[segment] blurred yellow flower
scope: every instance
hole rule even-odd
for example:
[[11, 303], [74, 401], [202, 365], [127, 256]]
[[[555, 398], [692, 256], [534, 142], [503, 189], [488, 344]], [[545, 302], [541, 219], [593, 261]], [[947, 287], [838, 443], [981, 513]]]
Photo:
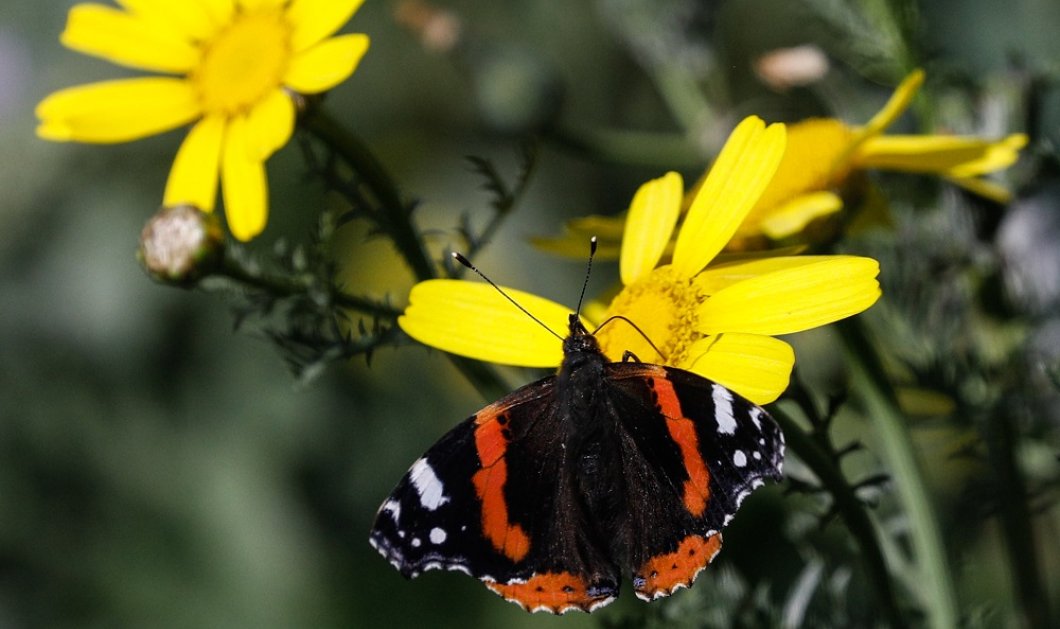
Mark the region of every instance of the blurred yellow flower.
[[352, 74], [370, 45], [368, 35], [353, 34], [330, 37], [350, 19], [364, 0], [118, 0], [119, 8], [93, 3], [76, 4], [70, 11], [61, 42], [68, 48], [122, 65], [164, 75], [106, 81], [64, 89], [47, 96], [36, 108], [39, 136], [49, 140], [113, 144], [142, 138], [195, 122], [177, 153], [164, 193], [164, 206], [191, 205], [211, 212], [216, 202], [218, 177], [222, 178], [224, 203], [229, 230], [239, 240], [248, 240], [264, 230], [268, 210], [265, 160], [288, 141], [294, 128], [296, 94], [313, 94], [332, 88]]
[[[856, 172], [875, 169], [939, 175], [973, 192], [1001, 203], [1007, 202], [1012, 195], [1007, 189], [980, 176], [1012, 166], [1027, 141], [1026, 134], [1013, 134], [999, 140], [947, 135], [884, 135], [884, 131], [907, 109], [924, 80], [923, 71], [912, 73], [901, 83], [885, 106], [864, 126], [852, 126], [833, 118], [811, 119], [788, 125], [787, 145], [776, 174], [727, 247], [731, 249], [754, 249], [763, 236], [774, 242], [798, 234], [814, 220], [836, 212], [844, 206], [837, 191]], [[543, 249], [566, 255], [579, 256], [590, 234], [600, 234], [602, 257], [617, 255], [617, 238], [607, 236], [619, 233], [625, 217], [588, 216], [568, 222], [564, 236], [535, 239], [535, 244]], [[696, 194], [694, 186], [688, 196]]]
[[[766, 125], [753, 116], [743, 121], [733, 132], [695, 196], [675, 243], [672, 264], [657, 266], [674, 232], [682, 207], [683, 181], [673, 172], [643, 185], [632, 201], [621, 244], [620, 270], [624, 287], [609, 305], [586, 308], [589, 321], [599, 323], [617, 315], [635, 323], [662, 353], [658, 354], [640, 333], [623, 321], [612, 321], [596, 333], [603, 350], [614, 361], [628, 350], [644, 361], [685, 368], [724, 385], [758, 404], [774, 401], [787, 386], [794, 360], [792, 347], [772, 335], [792, 333], [830, 323], [865, 310], [879, 298], [878, 263], [872, 259], [847, 256], [747, 257], [715, 260], [767, 186], [785, 150], [784, 125]], [[562, 357], [559, 341], [512, 306], [489, 285], [457, 280], [432, 280], [415, 285], [400, 325], [412, 338], [450, 352], [492, 362], [524, 366], [555, 367]], [[555, 331], [565, 329], [569, 308], [530, 294], [507, 289], [516, 300]]]
[[1003, 187], [982, 179], [982, 175], [1007, 168], [1017, 160], [1019, 151], [1028, 142], [1025, 134], [1013, 134], [999, 140], [988, 140], [975, 137], [944, 135], [884, 135], [884, 131], [907, 109], [924, 80], [924, 73], [918, 69], [905, 79], [882, 109], [865, 126], [855, 127], [833, 118], [811, 119], [790, 125], [787, 149], [773, 181], [737, 232], [737, 239], [763, 234], [774, 241], [796, 234], [814, 219], [838, 211], [842, 206], [842, 200], [835, 192], [854, 171], [875, 169], [939, 175], [973, 192], [1004, 204], [1012, 194]]

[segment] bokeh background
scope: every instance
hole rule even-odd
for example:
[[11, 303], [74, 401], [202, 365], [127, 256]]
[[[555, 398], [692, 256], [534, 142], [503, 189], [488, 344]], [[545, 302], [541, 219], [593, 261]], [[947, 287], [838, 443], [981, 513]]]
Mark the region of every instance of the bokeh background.
[[[651, 618], [629, 594], [599, 614], [532, 618], [461, 575], [432, 573], [407, 583], [368, 546], [366, 536], [376, 509], [409, 464], [439, 436], [485, 402], [441, 354], [410, 345], [334, 364], [313, 380], [298, 379], [259, 325], [234, 326], [237, 295], [166, 287], [150, 281], [134, 258], [140, 230], [157, 205], [181, 131], [117, 146], [59, 145], [35, 139], [33, 106], [50, 91], [125, 71], [64, 49], [57, 43], [70, 1], [3, 0], [0, 20], [0, 626], [269, 627], [572, 626], [671, 621], [677, 626], [737, 626], [761, 597], [774, 614], [755, 617], [763, 624], [872, 625], [877, 619], [841, 522], [819, 523], [815, 498], [774, 488], [755, 494], [726, 534], [727, 548], [694, 591], [654, 605]], [[928, 419], [910, 420], [943, 519], [964, 619], [971, 626], [1020, 626], [1015, 585], [988, 488], [989, 467], [959, 446], [976, 442], [975, 417], [960, 414], [964, 402], [1008, 395], [997, 374], [1037, 373], [1030, 393], [1011, 398], [1020, 465], [1028, 473], [1041, 568], [1053, 609], [1058, 609], [1057, 394], [1036, 366], [1055, 364], [1060, 353], [1060, 185], [1056, 169], [1060, 126], [1060, 4], [1035, 0], [914, 2], [802, 0], [596, 0], [584, 2], [457, 0], [439, 5], [457, 15], [475, 45], [461, 58], [432, 51], [394, 16], [398, 3], [369, 0], [345, 30], [370, 33], [373, 45], [357, 73], [327, 98], [328, 110], [366, 140], [408, 195], [422, 200], [416, 218], [439, 252], [454, 242], [461, 215], [485, 221], [490, 199], [464, 156], [483, 156], [514, 177], [521, 143], [539, 119], [557, 116], [566, 128], [680, 132], [680, 92], [691, 84], [712, 107], [695, 137], [671, 159], [647, 154], [637, 164], [607, 161], [575, 147], [571, 135], [545, 138], [527, 194], [476, 262], [496, 280], [570, 304], [577, 298], [584, 263], [539, 253], [528, 238], [558, 233], [565, 218], [623, 211], [637, 185], [674, 167], [693, 180], [738, 118], [753, 113], [778, 121], [828, 113], [857, 123], [871, 117], [908, 69], [926, 67], [930, 100], [915, 112], [942, 127], [996, 137], [1019, 130], [1032, 134], [1026, 159], [1006, 177], [1019, 193], [1010, 209], [980, 202], [928, 178], [890, 176], [879, 183], [897, 191], [892, 227], [851, 239], [846, 248], [881, 259], [886, 304], [872, 318], [888, 343], [931, 358], [917, 385], [956, 389]], [[294, 142], [268, 162], [273, 217], [255, 247], [264, 254], [279, 239], [303, 240], [321, 208], [337, 202], [309, 172]], [[403, 304], [412, 279], [388, 243], [355, 224], [344, 230], [334, 252], [349, 287]], [[812, 88], [770, 89], [754, 72], [754, 61], [767, 50], [816, 43], [831, 62], [827, 75]], [[843, 367], [829, 331], [794, 337], [803, 378], [824, 397], [844, 388]], [[838, 435], [859, 435], [868, 447], [847, 469], [886, 472], [873, 452], [871, 424], [853, 412], [836, 425]], [[901, 530], [903, 522], [885, 486], [869, 491], [886, 530]], [[600, 264], [590, 290], [602, 292], [616, 279], [613, 265]], [[876, 18], [888, 10], [911, 30], [896, 32]], [[792, 596], [816, 573], [817, 596]], [[971, 345], [979, 349], [948, 361], [947, 351]], [[506, 371], [514, 386], [538, 374]]]

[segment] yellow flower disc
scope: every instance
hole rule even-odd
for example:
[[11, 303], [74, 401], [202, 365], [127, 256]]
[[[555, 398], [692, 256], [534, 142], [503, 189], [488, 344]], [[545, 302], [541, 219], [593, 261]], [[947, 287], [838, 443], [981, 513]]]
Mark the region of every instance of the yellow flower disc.
[[[624, 351], [630, 351], [643, 361], [681, 366], [687, 357], [688, 349], [701, 335], [696, 332], [698, 305], [707, 298], [692, 280], [683, 277], [670, 264], [658, 268], [625, 288], [614, 298], [604, 318], [622, 315], [642, 330], [644, 336], [625, 321], [608, 322], [596, 335], [605, 353], [613, 360], [621, 360]], [[645, 335], [662, 351], [662, 356], [645, 340]]]
[[191, 77], [200, 92], [204, 110], [211, 112], [237, 113], [263, 100], [266, 95], [280, 86], [290, 58], [290, 30], [280, 11], [266, 10], [234, 21], [214, 39], [204, 51], [202, 60]]

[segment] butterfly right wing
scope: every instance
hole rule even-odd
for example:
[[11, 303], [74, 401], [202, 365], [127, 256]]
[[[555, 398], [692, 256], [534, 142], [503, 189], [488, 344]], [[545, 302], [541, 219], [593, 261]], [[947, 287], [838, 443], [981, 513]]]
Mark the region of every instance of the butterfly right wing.
[[556, 378], [549, 377], [524, 387], [486, 407], [449, 432], [414, 463], [379, 509], [369, 542], [404, 575], [410, 578], [431, 569], [459, 570], [480, 579], [495, 593], [529, 610], [561, 613], [575, 608], [588, 611], [611, 601], [617, 595], [618, 569], [581, 550], [594, 545], [582, 537], [586, 528], [565, 467], [564, 431], [555, 400]]
[[688, 587], [721, 548], [721, 530], [732, 519], [744, 498], [767, 479], [780, 480], [784, 446], [782, 432], [765, 411], [718, 384], [685, 370], [642, 363], [610, 363], [611, 406], [620, 410], [622, 447], [628, 490], [632, 536], [630, 559], [637, 596], [647, 600], [665, 596], [682, 587]]

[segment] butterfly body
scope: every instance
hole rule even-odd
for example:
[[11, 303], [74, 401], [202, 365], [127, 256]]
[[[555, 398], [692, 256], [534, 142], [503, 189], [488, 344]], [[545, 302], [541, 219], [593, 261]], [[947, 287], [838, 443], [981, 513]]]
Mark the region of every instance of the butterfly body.
[[784, 437], [766, 412], [719, 385], [687, 371], [639, 362], [610, 362], [576, 316], [572, 316], [559, 373], [520, 388], [459, 424], [418, 459], [379, 510], [369, 541], [407, 578], [431, 569], [459, 570], [481, 579], [491, 590], [531, 611], [591, 611], [614, 600], [623, 577], [631, 578], [636, 595], [649, 601], [689, 585], [721, 548], [721, 532], [747, 494], [768, 479], [780, 479]]

